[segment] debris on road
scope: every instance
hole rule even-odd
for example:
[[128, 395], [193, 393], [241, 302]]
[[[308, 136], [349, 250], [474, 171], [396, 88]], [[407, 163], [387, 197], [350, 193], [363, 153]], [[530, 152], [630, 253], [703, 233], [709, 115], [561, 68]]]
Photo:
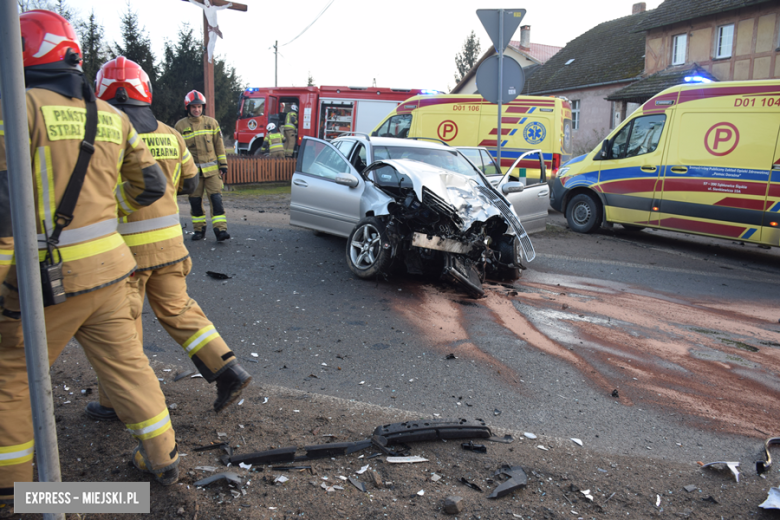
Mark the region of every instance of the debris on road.
[[213, 279], [222, 280], [230, 279], [233, 278], [223, 273], [220, 273], [211, 271], [207, 271], [206, 274]]
[[458, 481], [469, 487], [477, 491], [482, 492], [483, 490], [477, 485], [469, 481], [464, 477], [461, 477]]
[[507, 476], [509, 479], [497, 487], [487, 498], [500, 498], [518, 489], [526, 487], [527, 483], [527, 476], [524, 470], [519, 466], [511, 466], [505, 465], [495, 472], [494, 476]]
[[210, 484], [221, 480], [225, 480], [229, 482], [234, 484], [241, 485], [242, 483], [241, 479], [236, 473], [232, 472], [224, 472], [222, 473], [216, 474], [201, 480], [195, 482], [193, 486], [200, 487], [204, 487]]
[[353, 476], [349, 476], [349, 482], [359, 490], [364, 493], [367, 492], [366, 484], [359, 481], [354, 477]]
[[572, 441], [580, 446], [583, 446], [583, 443], [581, 439], [575, 438], [571, 438]]
[[780, 509], [780, 488], [774, 487], [769, 490], [767, 498], [764, 502], [759, 505], [760, 508], [767, 509]]
[[689, 493], [694, 491], [698, 489], [698, 486], [692, 484], [683, 487], [684, 490]]
[[740, 472], [737, 468], [741, 464], [738, 462], [718, 461], [705, 464], [699, 461], [697, 462], [701, 467], [703, 469], [714, 465], [718, 465], [722, 464], [727, 466], [734, 476], [737, 482], [739, 482], [739, 476]]
[[529, 439], [533, 440], [537, 439], [537, 436], [535, 434], [527, 432], [524, 432], [524, 436]]
[[482, 453], [487, 453], [487, 449], [485, 445], [478, 444], [474, 444], [472, 440], [467, 443], [462, 443], [461, 445], [462, 449], [475, 452]]
[[764, 450], [765, 452], [765, 461], [756, 461], [756, 472], [760, 475], [769, 470], [772, 464], [771, 455], [769, 450], [770, 446], [775, 445], [780, 445], [780, 437], [769, 437], [765, 442]]
[[176, 375], [173, 381], [176, 382], [182, 379], [195, 373], [195, 370], [192, 370], [192, 369]]
[[385, 459], [390, 463], [410, 463], [427, 462], [428, 459], [418, 456], [409, 456], [403, 457], [393, 456], [389, 456]]
[[514, 439], [511, 435], [507, 434], [502, 437], [493, 436], [487, 439], [488, 441], [493, 442], [504, 443], [508, 444], [513, 443]]
[[444, 504], [444, 512], [451, 515], [458, 514], [462, 511], [463, 506], [462, 502], [463, 498], [459, 496], [451, 496], [446, 497]]

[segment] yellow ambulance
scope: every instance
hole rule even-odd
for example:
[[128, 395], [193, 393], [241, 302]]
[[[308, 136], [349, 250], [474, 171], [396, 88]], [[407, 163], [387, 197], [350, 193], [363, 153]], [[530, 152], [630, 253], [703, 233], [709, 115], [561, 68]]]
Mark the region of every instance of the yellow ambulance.
[[[438, 139], [452, 146], [486, 147], [494, 158], [499, 145], [497, 105], [487, 101], [479, 95], [456, 95], [442, 94], [414, 96], [403, 102], [376, 127], [371, 135], [385, 137], [421, 137]], [[510, 102], [502, 105], [501, 140], [501, 167], [504, 172], [526, 151], [540, 148], [544, 155], [548, 178], [556, 175], [559, 167], [571, 157], [571, 106], [564, 98], [550, 97], [521, 96]], [[526, 173], [529, 183], [539, 182], [538, 160], [529, 160], [527, 165], [522, 163], [516, 166]]]
[[665, 90], [646, 102], [591, 152], [565, 163], [551, 185], [551, 207], [566, 214], [570, 229], [584, 233], [592, 232], [603, 223], [618, 223], [628, 228], [649, 227], [778, 246], [780, 239], [780, 81], [779, 80], [683, 84]]

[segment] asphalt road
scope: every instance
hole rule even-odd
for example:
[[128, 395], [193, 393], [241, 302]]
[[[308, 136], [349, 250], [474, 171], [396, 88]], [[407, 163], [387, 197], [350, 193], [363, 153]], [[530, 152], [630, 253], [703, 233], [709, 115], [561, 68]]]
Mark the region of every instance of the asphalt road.
[[[761, 442], [780, 413], [780, 365], [779, 252], [748, 245], [664, 232], [630, 233], [618, 227], [587, 236], [568, 232], [562, 215], [550, 213], [547, 232], [531, 237], [538, 255], [514, 286], [488, 285], [489, 298], [475, 301], [447, 286], [405, 276], [375, 283], [356, 279], [344, 260], [346, 240], [291, 227], [288, 216], [258, 202], [227, 200], [230, 242], [187, 242], [195, 265], [188, 279], [190, 295], [196, 299], [259, 385], [266, 383], [413, 411], [426, 415], [478, 417], [496, 426], [565, 438], [578, 438], [589, 447], [614, 453], [694, 460], [742, 460], [748, 467], [757, 456]], [[146, 308], [144, 344], [148, 354], [166, 362], [186, 364], [186, 357]], [[205, 271], [226, 273], [230, 280], [212, 280]]]

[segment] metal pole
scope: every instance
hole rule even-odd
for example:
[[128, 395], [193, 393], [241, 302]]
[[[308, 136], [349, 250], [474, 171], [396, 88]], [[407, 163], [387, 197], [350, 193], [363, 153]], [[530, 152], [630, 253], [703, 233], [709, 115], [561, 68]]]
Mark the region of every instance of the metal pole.
[[[17, 274], [19, 283], [20, 301], [32, 414], [38, 477], [40, 482], [61, 482], [60, 469], [49, 366], [46, 330], [41, 289], [30, 152], [29, 148], [25, 92], [19, 19], [16, 2], [0, 1], [0, 47], [3, 51], [0, 55], [0, 85], [4, 115], [7, 160], [9, 175], [10, 198]], [[64, 513], [47, 513], [42, 516], [47, 520], [64, 520]]]
[[275, 51], [275, 81], [274, 86], [277, 87], [278, 85], [277, 79], [278, 75], [278, 41], [275, 41], [274, 49]]
[[[499, 60], [498, 64], [499, 72], [498, 83], [499, 81], [498, 96], [498, 112], [497, 135], [497, 159], [499, 167], [503, 172], [501, 161], [501, 154], [502, 132], [501, 124], [502, 120], [503, 85], [503, 67], [504, 49], [497, 49]], [[499, 42], [503, 45], [504, 27], [504, 9], [499, 9]]]

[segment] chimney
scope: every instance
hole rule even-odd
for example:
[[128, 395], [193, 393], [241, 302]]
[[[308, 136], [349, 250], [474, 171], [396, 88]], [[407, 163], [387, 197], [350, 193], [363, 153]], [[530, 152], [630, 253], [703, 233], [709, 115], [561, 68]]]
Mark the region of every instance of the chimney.
[[530, 25], [525, 25], [520, 28], [520, 46], [524, 48], [530, 48]]
[[644, 2], [640, 2], [632, 5], [632, 15], [644, 12], [646, 11], [646, 3]]

